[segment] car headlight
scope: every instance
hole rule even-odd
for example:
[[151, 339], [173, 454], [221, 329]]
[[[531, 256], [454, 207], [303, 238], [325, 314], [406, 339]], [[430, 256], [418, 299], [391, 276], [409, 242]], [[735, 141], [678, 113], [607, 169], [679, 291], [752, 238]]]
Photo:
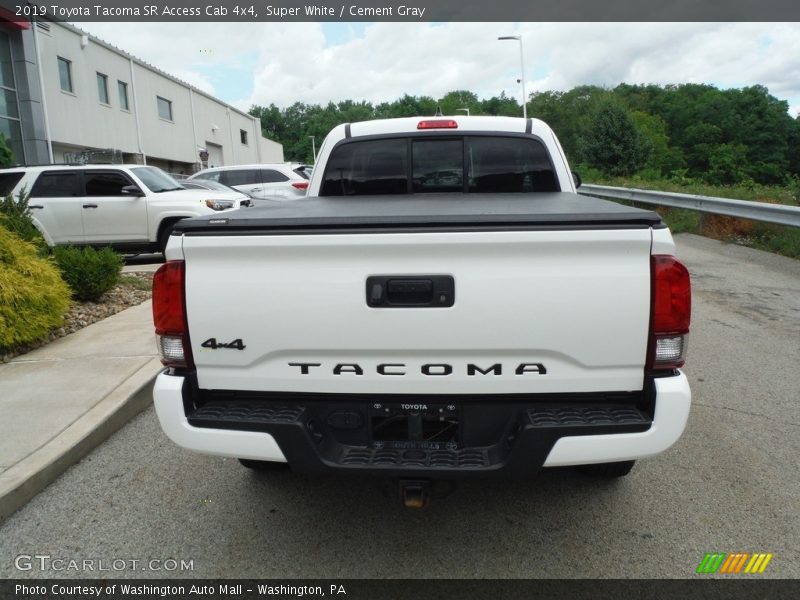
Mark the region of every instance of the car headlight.
[[236, 202], [229, 200], [217, 200], [209, 199], [205, 201], [206, 206], [214, 210], [220, 211], [234, 208]]

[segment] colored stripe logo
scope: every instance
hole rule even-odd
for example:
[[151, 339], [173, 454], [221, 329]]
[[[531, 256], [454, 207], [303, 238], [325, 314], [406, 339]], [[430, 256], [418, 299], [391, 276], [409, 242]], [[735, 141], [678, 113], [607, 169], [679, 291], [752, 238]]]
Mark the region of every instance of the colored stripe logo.
[[696, 573], [701, 574], [712, 574], [716, 573], [725, 574], [738, 574], [742, 573], [749, 574], [763, 573], [774, 555], [771, 553], [752, 553], [739, 552], [735, 553], [706, 553], [700, 564], [697, 568]]

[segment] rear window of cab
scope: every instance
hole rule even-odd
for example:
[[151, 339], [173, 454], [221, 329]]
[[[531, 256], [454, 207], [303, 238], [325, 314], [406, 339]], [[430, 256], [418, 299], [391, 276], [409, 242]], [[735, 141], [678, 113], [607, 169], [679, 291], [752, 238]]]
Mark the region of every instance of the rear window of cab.
[[360, 140], [343, 143], [334, 148], [326, 166], [320, 196], [331, 196], [431, 193], [444, 192], [482, 193], [527, 193], [560, 191], [550, 158], [542, 142], [534, 138], [515, 136], [499, 136], [429, 137], [412, 137]]

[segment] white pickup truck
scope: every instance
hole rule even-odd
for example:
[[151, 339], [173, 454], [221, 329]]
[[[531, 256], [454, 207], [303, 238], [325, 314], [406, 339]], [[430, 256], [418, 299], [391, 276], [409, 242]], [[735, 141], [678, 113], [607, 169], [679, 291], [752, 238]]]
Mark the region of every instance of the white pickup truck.
[[546, 124], [534, 119], [461, 116], [370, 121], [337, 126], [324, 140], [306, 198], [271, 208], [252, 208], [178, 222], [165, 250], [168, 261], [155, 275], [153, 305], [156, 334], [166, 370], [157, 378], [153, 397], [162, 428], [176, 444], [200, 452], [239, 458], [247, 467], [264, 468], [287, 462], [296, 471], [367, 474], [399, 479], [402, 500], [409, 506], [424, 505], [431, 480], [484, 476], [532, 476], [541, 468], [588, 464], [597, 475], [626, 475], [635, 459], [660, 453], [676, 442], [686, 425], [691, 394], [682, 367], [689, 327], [691, 294], [688, 271], [675, 257], [671, 234], [656, 213], [576, 194], [575, 182], [557, 138]]

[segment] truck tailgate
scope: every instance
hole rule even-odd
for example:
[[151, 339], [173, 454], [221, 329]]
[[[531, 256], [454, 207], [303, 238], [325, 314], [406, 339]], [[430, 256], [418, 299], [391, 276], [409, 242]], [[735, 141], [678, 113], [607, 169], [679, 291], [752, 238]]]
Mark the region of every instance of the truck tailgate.
[[[567, 230], [370, 232], [259, 233], [183, 235], [182, 245], [186, 263], [186, 309], [198, 382], [201, 389], [352, 394], [516, 394], [642, 390], [649, 318], [651, 229], [645, 226], [636, 228]], [[455, 287], [452, 306], [369, 307], [367, 278], [377, 276], [421, 281], [432, 276], [451, 276]]]

